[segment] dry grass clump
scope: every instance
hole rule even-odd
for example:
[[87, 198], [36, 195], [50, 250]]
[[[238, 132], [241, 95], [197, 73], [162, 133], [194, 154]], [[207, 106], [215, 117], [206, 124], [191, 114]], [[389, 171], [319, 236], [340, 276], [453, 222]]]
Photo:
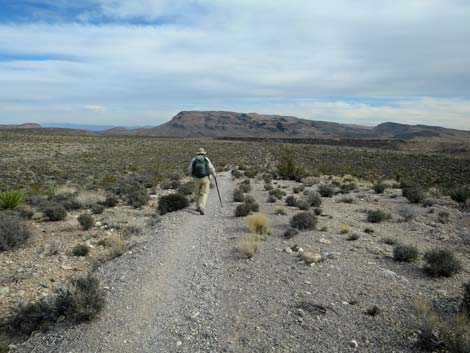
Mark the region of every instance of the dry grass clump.
[[267, 216], [261, 213], [256, 213], [246, 217], [246, 220], [250, 233], [262, 235], [267, 235], [269, 231], [268, 227], [269, 225], [269, 220]]
[[120, 256], [127, 252], [128, 250], [128, 245], [126, 241], [123, 236], [119, 236], [110, 240], [110, 254], [111, 258], [115, 258]]
[[252, 258], [257, 251], [259, 247], [260, 240], [259, 235], [255, 234], [250, 234], [243, 236], [240, 240], [238, 246], [238, 251], [239, 251], [241, 255], [245, 256], [247, 258]]
[[106, 200], [106, 193], [102, 190], [98, 190], [90, 191], [86, 190], [78, 193], [77, 197], [76, 197], [80, 204], [85, 208], [90, 208], [94, 205], [100, 203], [104, 203]]
[[274, 211], [274, 214], [279, 215], [286, 215], [286, 210], [284, 206], [280, 205], [276, 206], [276, 207]]
[[350, 227], [349, 225], [343, 224], [342, 226], [341, 224], [340, 233], [341, 234], [347, 234], [349, 233], [351, 228]]

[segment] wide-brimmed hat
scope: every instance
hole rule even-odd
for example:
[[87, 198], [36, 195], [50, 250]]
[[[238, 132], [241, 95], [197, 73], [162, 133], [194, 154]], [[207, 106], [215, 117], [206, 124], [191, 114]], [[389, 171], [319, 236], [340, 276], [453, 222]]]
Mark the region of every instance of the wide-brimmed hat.
[[207, 154], [204, 148], [199, 148], [198, 152], [196, 153], [199, 155], [205, 155]]

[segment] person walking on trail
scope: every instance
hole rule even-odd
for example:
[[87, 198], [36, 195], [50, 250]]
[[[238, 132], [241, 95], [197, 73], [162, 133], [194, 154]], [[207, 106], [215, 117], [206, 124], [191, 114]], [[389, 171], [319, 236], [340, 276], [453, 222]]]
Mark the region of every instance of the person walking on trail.
[[210, 175], [216, 176], [216, 172], [214, 166], [206, 155], [207, 154], [204, 148], [200, 148], [197, 153], [196, 157], [193, 158], [188, 168], [188, 172], [193, 178], [195, 186], [194, 187], [194, 191], [195, 199], [197, 210], [201, 215], [205, 215], [205, 207], [210, 187]]

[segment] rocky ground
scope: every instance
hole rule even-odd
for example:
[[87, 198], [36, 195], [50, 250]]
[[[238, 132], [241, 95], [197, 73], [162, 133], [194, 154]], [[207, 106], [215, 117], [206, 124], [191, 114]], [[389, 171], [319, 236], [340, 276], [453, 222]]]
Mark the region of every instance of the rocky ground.
[[[323, 213], [315, 230], [302, 232], [287, 241], [282, 235], [288, 226], [290, 217], [300, 210], [285, 206], [286, 215], [275, 215], [276, 203], [266, 203], [267, 193], [261, 180], [251, 182], [254, 189], [251, 193], [271, 220], [270, 235], [252, 259], [245, 259], [236, 251], [240, 237], [247, 234], [246, 220], [232, 216], [237, 203], [232, 202], [232, 192], [235, 184], [228, 175], [221, 175], [218, 182], [223, 193], [224, 208], [220, 208], [215, 190], [211, 192], [206, 216], [201, 216], [191, 208], [165, 216], [145, 237], [145, 242], [122, 256], [104, 264], [96, 271], [107, 292], [107, 306], [94, 322], [73, 327], [58, 327], [46, 333], [36, 333], [27, 342], [16, 347], [16, 352], [329, 352], [414, 352], [418, 325], [413, 303], [419, 298], [453, 302], [460, 296], [462, 283], [468, 279], [470, 267], [469, 244], [470, 217], [456, 208], [449, 200], [441, 198], [431, 207], [410, 205], [397, 189], [388, 189], [385, 194], [375, 194], [370, 184], [364, 183], [347, 196], [353, 203], [340, 202], [344, 194], [322, 199]], [[393, 261], [390, 238], [404, 243], [417, 245], [421, 252], [436, 246], [450, 248], [463, 263], [463, 271], [451, 278], [429, 279], [421, 270], [422, 263], [403, 264]], [[369, 224], [366, 219], [366, 210], [382, 209], [393, 215], [391, 220], [378, 224]], [[320, 254], [324, 260], [313, 266], [306, 265], [299, 257], [298, 247]], [[405, 206], [414, 208], [417, 218], [404, 223], [398, 211]], [[438, 222], [437, 215], [442, 209], [449, 213], [450, 221], [446, 224]], [[295, 183], [278, 181], [281, 188], [290, 194]], [[365, 311], [374, 306], [381, 312], [375, 316], [367, 315]], [[347, 240], [352, 233], [359, 235], [357, 240]], [[371, 234], [364, 232], [367, 227], [375, 230]]]

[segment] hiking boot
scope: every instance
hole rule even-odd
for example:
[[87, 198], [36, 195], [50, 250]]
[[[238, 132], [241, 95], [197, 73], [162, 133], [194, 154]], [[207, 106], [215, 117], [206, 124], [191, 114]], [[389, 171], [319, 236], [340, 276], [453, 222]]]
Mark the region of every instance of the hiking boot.
[[200, 209], [198, 210], [201, 215], [205, 215], [205, 213], [203, 209]]

